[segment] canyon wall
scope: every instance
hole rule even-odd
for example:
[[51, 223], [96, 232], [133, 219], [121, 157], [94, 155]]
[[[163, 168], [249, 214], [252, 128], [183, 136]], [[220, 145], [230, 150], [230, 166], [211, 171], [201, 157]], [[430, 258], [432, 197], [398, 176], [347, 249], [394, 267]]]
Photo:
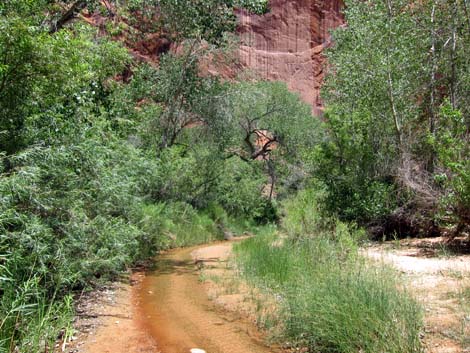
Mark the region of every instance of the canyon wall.
[[244, 11], [238, 12], [239, 26], [238, 31], [241, 42], [239, 53], [241, 65], [256, 72], [260, 77], [270, 80], [280, 80], [286, 82], [290, 89], [299, 93], [304, 101], [311, 105], [315, 115], [321, 114], [322, 104], [319, 94], [323, 79], [325, 59], [322, 52], [330, 43], [330, 30], [344, 23], [341, 11], [343, 4], [342, 0], [270, 0], [270, 13], [261, 16], [250, 14]]

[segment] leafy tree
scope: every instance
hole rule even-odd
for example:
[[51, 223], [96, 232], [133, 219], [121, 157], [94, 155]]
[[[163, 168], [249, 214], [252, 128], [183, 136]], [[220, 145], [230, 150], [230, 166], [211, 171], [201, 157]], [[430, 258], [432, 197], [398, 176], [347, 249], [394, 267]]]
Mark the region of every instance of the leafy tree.
[[245, 161], [261, 160], [265, 162], [266, 169], [270, 179], [270, 189], [268, 193], [272, 199], [275, 184], [295, 187], [295, 185], [288, 185], [290, 176], [296, 172], [298, 168], [303, 169], [302, 162], [305, 152], [318, 144], [322, 139], [322, 130], [318, 121], [312, 118], [310, 108], [295, 94], [291, 93], [283, 83], [261, 81], [253, 83], [238, 83], [230, 88], [227, 95], [222, 98], [226, 103], [219, 103], [220, 118], [206, 122], [216, 142], [227, 156], [237, 156]]
[[349, 27], [335, 31], [335, 44], [328, 53], [332, 67], [324, 92], [327, 104], [333, 106], [335, 114], [339, 114], [346, 120], [355, 121], [362, 118], [368, 124], [370, 140], [368, 144], [381, 153], [382, 160], [377, 160], [383, 173], [393, 173], [393, 169], [399, 167], [396, 163], [397, 155], [400, 159], [407, 151], [407, 134], [413, 121], [419, 118], [420, 108], [416, 103], [421, 83], [418, 79], [424, 75], [422, 64], [425, 59], [421, 34], [415, 30], [416, 26], [410, 9], [406, 9], [410, 2], [398, 0], [389, 0], [385, 1], [369, 1], [358, 3], [348, 3], [345, 12]]
[[156, 147], [161, 149], [172, 146], [176, 143], [184, 128], [204, 123], [207, 118], [206, 114], [211, 114], [207, 111], [213, 105], [209, 102], [223, 89], [217, 78], [199, 76], [199, 65], [200, 56], [193, 52], [192, 46], [185, 55], [179, 56], [169, 54], [162, 57], [159, 68], [154, 68], [150, 66], [143, 66], [136, 74], [131, 84], [136, 94], [134, 98], [143, 102], [146, 107], [157, 105], [161, 106], [161, 113], [154, 117], [150, 125], [152, 132], [158, 136], [160, 140]]
[[[322, 148], [312, 155], [318, 162], [318, 177], [328, 185], [329, 195], [326, 200], [331, 210], [346, 218], [381, 224], [379, 229], [410, 234], [435, 231], [437, 205], [453, 187], [434, 182], [442, 173], [457, 175], [443, 158], [442, 147], [428, 142], [437, 140], [449, 131], [444, 116], [438, 112], [448, 98], [453, 110], [462, 113], [463, 126], [468, 126], [468, 47], [469, 10], [467, 1], [426, 1], [412, 4], [402, 0], [370, 1], [347, 1], [345, 13], [348, 25], [334, 32], [335, 45], [328, 50], [329, 72], [323, 94], [328, 107], [326, 121], [329, 138]], [[461, 143], [466, 144], [466, 132], [459, 135]]]
[[145, 15], [144, 21], [149, 22], [156, 19], [157, 23], [153, 25], [152, 30], [156, 32], [162, 32], [172, 40], [177, 43], [188, 39], [201, 39], [213, 43], [217, 43], [224, 38], [224, 33], [233, 31], [236, 26], [236, 20], [234, 8], [239, 7], [245, 8], [253, 12], [261, 14], [267, 11], [267, 0], [261, 0], [189, 0], [135, 0], [130, 3], [130, 10], [141, 10]]
[[26, 108], [24, 102], [32, 96], [34, 79], [29, 79], [33, 76], [39, 77], [41, 73], [40, 71], [43, 63], [39, 54], [38, 56], [38, 47], [35, 36], [35, 30], [22, 22], [19, 18], [9, 19], [2, 17], [0, 20], [0, 56], [4, 59], [0, 65], [0, 151], [13, 152], [21, 142], [21, 133], [24, 123], [24, 118]]
[[49, 143], [63, 133], [60, 129], [69, 129], [76, 117], [77, 110], [85, 110], [99, 100], [106, 79], [120, 71], [128, 60], [128, 54], [117, 43], [93, 41], [94, 30], [77, 25], [75, 32], [63, 31], [52, 36], [43, 29], [29, 25], [17, 17], [11, 16], [1, 19], [0, 25], [3, 29], [0, 35], [0, 54], [4, 59], [0, 72], [0, 103], [2, 108], [0, 114], [0, 150], [12, 153], [30, 144], [41, 141]]
[[461, 232], [467, 229], [470, 221], [470, 144], [468, 127], [462, 113], [458, 110], [453, 109], [450, 101], [446, 101], [441, 108], [439, 116], [439, 124], [438, 129], [434, 135], [430, 136], [430, 142], [436, 149], [438, 162], [442, 167], [434, 178], [446, 191], [442, 199], [442, 219], [447, 223], [458, 224], [452, 235], [460, 235]]

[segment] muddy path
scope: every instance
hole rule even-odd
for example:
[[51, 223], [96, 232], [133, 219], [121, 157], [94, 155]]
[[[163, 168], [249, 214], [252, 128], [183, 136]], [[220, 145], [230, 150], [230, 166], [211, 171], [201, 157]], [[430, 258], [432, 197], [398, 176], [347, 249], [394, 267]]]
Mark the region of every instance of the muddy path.
[[[275, 352], [275, 348], [269, 348], [263, 344], [263, 340], [253, 323], [233, 312], [226, 311], [209, 299], [204, 286], [201, 282], [199, 268], [205, 264], [213, 262], [218, 263], [225, 261], [232, 245], [214, 245], [209, 247], [201, 247], [175, 250], [159, 256], [155, 270], [144, 278], [136, 295], [139, 312], [139, 323], [142, 329], [150, 333], [157, 343], [159, 350], [163, 353], [189, 353], [191, 349], [198, 348], [210, 353], [262, 353]], [[209, 256], [195, 261], [193, 253], [204, 250]]]

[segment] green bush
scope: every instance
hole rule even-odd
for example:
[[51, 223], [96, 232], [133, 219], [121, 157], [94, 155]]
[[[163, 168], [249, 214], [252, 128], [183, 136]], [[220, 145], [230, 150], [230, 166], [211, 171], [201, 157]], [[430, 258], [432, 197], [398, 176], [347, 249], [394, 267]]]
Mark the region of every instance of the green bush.
[[[448, 101], [441, 107], [439, 128], [435, 136], [429, 136], [430, 143], [435, 149], [438, 158], [436, 162], [438, 169], [435, 174], [435, 180], [446, 191], [440, 201], [442, 210], [441, 218], [450, 223], [458, 223], [457, 233], [465, 227], [470, 225], [470, 144], [468, 141], [468, 124], [459, 110], [453, 109]], [[449, 221], [449, 215], [453, 218]]]
[[254, 219], [262, 216], [266, 202], [265, 198], [260, 195], [263, 188], [266, 182], [266, 178], [259, 165], [255, 162], [252, 164], [247, 163], [236, 157], [232, 157], [223, 162], [223, 172], [216, 187], [217, 201], [230, 215], [237, 217], [250, 217]]
[[311, 150], [309, 160], [313, 165], [314, 175], [322, 184], [326, 192], [323, 202], [325, 210], [345, 221], [353, 221], [365, 224], [369, 222], [386, 216], [393, 212], [402, 201], [398, 189], [392, 174], [396, 173], [390, 169], [396, 166], [394, 159], [395, 153], [387, 141], [381, 141], [384, 145], [382, 150], [373, 149], [380, 142], [376, 141], [378, 132], [371, 131], [367, 128], [372, 124], [370, 115], [359, 112], [348, 115], [342, 113], [340, 108], [333, 105], [327, 111], [327, 120], [324, 126], [331, 134], [317, 148]]
[[206, 243], [221, 237], [221, 231], [217, 227], [216, 222], [207, 214], [195, 210], [191, 205], [179, 202], [171, 203], [147, 204], [141, 206], [140, 215], [140, 227], [151, 240], [152, 244], [156, 245], [158, 249], [165, 249]]
[[297, 239], [310, 236], [315, 235], [317, 231], [325, 226], [328, 220], [323, 211], [324, 204], [324, 199], [327, 195], [325, 191], [320, 188], [312, 188], [299, 191], [296, 195], [288, 199], [283, 202], [283, 216], [281, 219], [282, 228], [293, 238]]
[[[8, 157], [9, 172], [0, 176], [0, 239], [1, 269], [0, 290], [2, 294], [0, 301], [0, 317], [3, 322], [1, 348], [7, 351], [12, 349], [11, 344], [20, 345], [22, 351], [38, 352], [38, 346], [30, 345], [30, 338], [42, 335], [43, 347], [55, 338], [52, 328], [59, 322], [64, 323], [56, 308], [64, 306], [70, 289], [81, 288], [98, 279], [113, 278], [132, 263], [148, 255], [156, 245], [147, 243], [143, 233], [132, 220], [133, 208], [142, 202], [149, 163], [139, 152], [127, 144], [119, 142], [101, 125], [97, 122], [95, 133], [90, 128], [86, 139], [76, 139], [74, 144], [44, 147], [33, 147]], [[38, 324], [34, 333], [34, 323]], [[147, 248], [148, 252], [140, 251]]]

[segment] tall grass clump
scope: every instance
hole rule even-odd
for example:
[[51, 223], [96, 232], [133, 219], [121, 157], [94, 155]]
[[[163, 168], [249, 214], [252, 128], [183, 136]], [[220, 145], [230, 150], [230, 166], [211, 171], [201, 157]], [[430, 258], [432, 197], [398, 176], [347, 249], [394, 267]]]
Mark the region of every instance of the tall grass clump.
[[343, 353], [405, 353], [422, 352], [419, 336], [422, 325], [420, 307], [406, 290], [397, 274], [391, 269], [379, 264], [370, 262], [361, 256], [358, 250], [358, 239], [363, 238], [363, 232], [353, 227], [338, 222], [328, 230], [317, 228], [317, 234], [303, 237], [281, 237], [273, 230], [244, 241], [236, 247], [237, 259], [241, 272], [247, 280], [258, 288], [266, 290], [278, 300], [279, 326], [275, 332], [281, 332], [279, 339], [295, 343], [298, 347], [307, 347], [310, 352]]

